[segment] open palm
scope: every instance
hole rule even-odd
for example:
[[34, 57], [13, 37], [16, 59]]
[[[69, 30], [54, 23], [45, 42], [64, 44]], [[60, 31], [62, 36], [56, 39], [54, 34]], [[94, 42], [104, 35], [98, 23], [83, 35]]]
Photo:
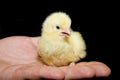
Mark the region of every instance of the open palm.
[[32, 79], [46, 78], [53, 79], [65, 79], [63, 78], [70, 79], [80, 79], [84, 78], [101, 77], [105, 77], [109, 75], [110, 75], [110, 68], [108, 67], [104, 64], [100, 62], [81, 62], [73, 66], [58, 67], [54, 67], [48, 66], [44, 64], [37, 59], [38, 56], [37, 51], [37, 42], [39, 38], [40, 37], [33, 37], [19, 36], [16, 36], [12, 37], [8, 37], [0, 40], [0, 75], [0, 80], [15, 80]]

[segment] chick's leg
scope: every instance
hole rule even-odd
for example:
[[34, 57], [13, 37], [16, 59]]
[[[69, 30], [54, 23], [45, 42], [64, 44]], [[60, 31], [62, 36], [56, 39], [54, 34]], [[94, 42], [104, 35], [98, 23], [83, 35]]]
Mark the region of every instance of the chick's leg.
[[71, 67], [71, 66], [75, 66], [75, 62], [72, 62], [68, 65]]

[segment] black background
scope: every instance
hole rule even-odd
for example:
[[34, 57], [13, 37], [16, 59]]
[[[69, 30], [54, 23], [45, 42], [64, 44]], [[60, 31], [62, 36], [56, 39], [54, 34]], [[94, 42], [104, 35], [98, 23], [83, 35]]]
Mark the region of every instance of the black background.
[[65, 2], [66, 1], [59, 1], [55, 0], [57, 1], [42, 1], [34, 3], [32, 2], [13, 2], [13, 4], [5, 4], [1, 6], [0, 23], [0, 38], [4, 38], [10, 36], [40, 36], [41, 26], [42, 23], [47, 16], [51, 13], [57, 11], [61, 11], [65, 12], [70, 15], [70, 16], [72, 20], [72, 26], [71, 26], [73, 30], [80, 31], [82, 34], [86, 42], [87, 46], [87, 57], [82, 61], [100, 61], [104, 63], [110, 67], [112, 71], [112, 72], [111, 76], [104, 79], [103, 78], [101, 79], [100, 77], [100, 80], [112, 80], [114, 72], [113, 67], [113, 59], [114, 61], [113, 57], [115, 57], [113, 51], [112, 51], [114, 47], [112, 42], [114, 38], [114, 33], [113, 35], [114, 29], [112, 26], [114, 25], [113, 21], [114, 14], [114, 10], [113, 3], [111, 2], [84, 2], [69, 0]]

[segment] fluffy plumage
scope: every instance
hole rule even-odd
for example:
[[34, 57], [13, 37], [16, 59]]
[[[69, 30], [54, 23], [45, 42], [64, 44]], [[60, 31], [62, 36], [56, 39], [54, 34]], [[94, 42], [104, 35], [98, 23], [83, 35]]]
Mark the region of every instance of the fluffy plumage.
[[44, 23], [43, 21], [42, 30], [41, 37], [38, 43], [38, 51], [40, 60], [46, 64], [52, 66], [63, 66], [67, 65], [72, 62], [75, 62], [83, 58], [85, 58], [86, 54], [86, 47], [85, 42], [81, 34], [80, 33], [80, 32], [73, 31], [71, 28], [71, 18], [66, 13], [62, 12], [55, 12], [51, 14], [45, 19]]

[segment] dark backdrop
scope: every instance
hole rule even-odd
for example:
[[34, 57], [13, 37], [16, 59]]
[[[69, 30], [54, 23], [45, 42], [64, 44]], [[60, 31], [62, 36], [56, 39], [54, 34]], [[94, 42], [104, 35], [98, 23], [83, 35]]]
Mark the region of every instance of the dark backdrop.
[[[66, 0], [66, 2], [62, 1], [48, 1], [44, 2], [42, 1], [35, 3], [35, 4], [31, 2], [31, 3], [28, 2], [24, 4], [19, 3], [19, 2], [12, 4], [8, 4], [1, 6], [0, 23], [0, 38], [4, 38], [10, 36], [40, 36], [41, 26], [42, 23], [45, 18], [51, 13], [57, 11], [63, 11], [70, 15], [70, 16], [72, 20], [72, 26], [73, 30], [76, 30], [81, 32], [86, 42], [87, 46], [87, 57], [82, 61], [91, 61], [95, 60], [96, 61], [100, 61], [106, 64], [112, 69], [113, 69], [113, 62], [112, 53], [112, 49], [111, 45], [114, 43], [111, 43], [112, 39], [111, 38], [111, 32], [112, 30], [110, 26], [113, 25], [112, 18], [113, 6], [112, 8], [111, 3], [107, 2], [81, 2], [73, 0], [69, 1]], [[112, 74], [110, 77], [103, 79], [104, 80], [108, 80], [112, 79]], [[100, 80], [102, 80], [102, 79], [100, 77]]]

